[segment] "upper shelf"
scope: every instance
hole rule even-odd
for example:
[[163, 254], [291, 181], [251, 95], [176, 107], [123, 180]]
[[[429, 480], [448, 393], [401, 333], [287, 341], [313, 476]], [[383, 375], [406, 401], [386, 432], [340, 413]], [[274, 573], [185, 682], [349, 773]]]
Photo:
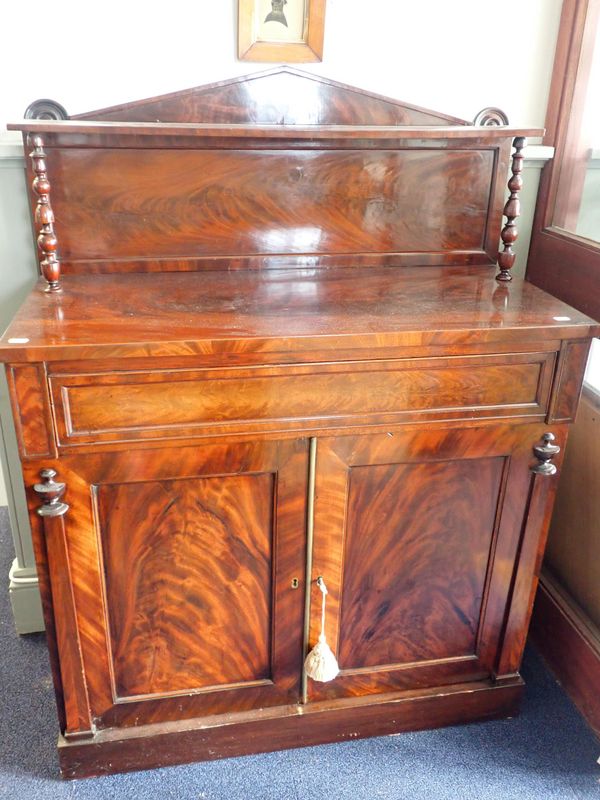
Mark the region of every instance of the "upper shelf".
[[63, 137], [73, 134], [163, 137], [194, 137], [240, 139], [259, 139], [312, 140], [334, 139], [338, 140], [363, 138], [379, 140], [402, 139], [478, 139], [483, 137], [495, 139], [516, 136], [542, 136], [545, 130], [538, 128], [519, 128], [507, 126], [444, 126], [440, 125], [418, 126], [328, 125], [257, 125], [194, 123], [190, 122], [174, 123], [152, 122], [118, 122], [35, 120], [25, 120], [7, 125], [7, 129], [38, 133], [58, 134]]

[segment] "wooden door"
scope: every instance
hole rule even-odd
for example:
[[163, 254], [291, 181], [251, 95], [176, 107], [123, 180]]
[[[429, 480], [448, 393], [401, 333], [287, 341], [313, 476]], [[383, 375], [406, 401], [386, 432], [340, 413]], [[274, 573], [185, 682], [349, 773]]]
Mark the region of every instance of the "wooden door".
[[365, 436], [325, 438], [318, 442], [315, 502], [310, 644], [316, 641], [320, 624], [320, 592], [313, 582], [322, 574], [328, 588], [326, 634], [340, 664], [341, 674], [331, 683], [308, 682], [310, 700], [434, 686], [512, 674], [518, 670], [533, 598], [534, 574], [538, 567], [555, 478], [532, 473], [529, 468], [537, 463], [531, 450], [547, 429], [540, 425], [499, 426], [405, 430]]
[[[71, 703], [79, 691], [80, 707], [89, 704], [89, 717], [98, 727], [139, 724], [297, 702], [301, 675], [307, 451], [307, 440], [159, 449], [66, 457], [52, 465], [67, 488], [64, 499], [70, 506], [63, 518], [65, 547], [62, 551], [53, 544], [61, 532], [45, 530], [53, 595], [70, 579], [73, 587], [73, 630], [65, 630], [66, 611], [63, 603], [53, 611], [64, 635], [58, 637], [63, 684], [74, 678], [76, 686], [65, 686], [65, 694]], [[85, 728], [84, 715], [73, 713], [65, 726], [72, 733]], [[73, 667], [77, 635], [82, 668]], [[44, 523], [35, 514], [31, 514], [36, 528]], [[30, 486], [38, 478], [32, 468]]]

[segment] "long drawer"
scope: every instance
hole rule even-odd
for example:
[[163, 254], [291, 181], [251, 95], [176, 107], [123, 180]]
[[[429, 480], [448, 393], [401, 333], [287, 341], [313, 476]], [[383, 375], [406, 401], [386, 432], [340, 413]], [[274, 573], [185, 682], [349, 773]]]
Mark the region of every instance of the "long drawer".
[[365, 424], [385, 424], [425, 418], [544, 416], [548, 407], [555, 354], [546, 352], [424, 359], [403, 359], [235, 368], [126, 371], [103, 373], [56, 374], [49, 377], [59, 445], [65, 446], [99, 442], [289, 430], [313, 430]]

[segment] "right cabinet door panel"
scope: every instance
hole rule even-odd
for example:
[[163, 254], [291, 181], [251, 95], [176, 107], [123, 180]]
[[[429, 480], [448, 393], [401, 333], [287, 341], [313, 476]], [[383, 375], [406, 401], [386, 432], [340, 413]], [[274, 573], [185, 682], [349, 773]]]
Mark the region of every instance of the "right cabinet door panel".
[[326, 634], [340, 664], [341, 674], [329, 684], [309, 682], [309, 697], [319, 699], [367, 694], [482, 679], [499, 674], [503, 644], [518, 668], [521, 629], [527, 624], [534, 577], [555, 481], [554, 476], [536, 476], [529, 468], [537, 463], [531, 450], [548, 428], [538, 425], [500, 426], [407, 430], [372, 435], [321, 439], [318, 443], [310, 643], [315, 644], [320, 624], [319, 590], [313, 583], [322, 574], [328, 588]]

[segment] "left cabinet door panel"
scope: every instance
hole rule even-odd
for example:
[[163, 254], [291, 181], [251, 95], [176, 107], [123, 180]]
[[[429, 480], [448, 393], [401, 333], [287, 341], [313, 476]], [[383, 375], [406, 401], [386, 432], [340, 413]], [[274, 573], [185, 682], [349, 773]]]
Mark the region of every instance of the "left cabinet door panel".
[[[70, 510], [63, 516], [66, 544], [63, 564], [51, 564], [53, 571], [70, 571], [84, 670], [93, 721], [99, 727], [135, 725], [298, 702], [301, 669], [307, 448], [306, 440], [244, 443], [86, 455], [24, 466], [28, 488], [37, 482], [39, 466], [53, 466], [67, 486], [65, 498]], [[45, 536], [35, 509], [40, 502], [31, 490], [32, 520], [37, 537]], [[55, 619], [63, 612], [60, 607], [53, 608]], [[39, 548], [50, 558], [51, 549]]]

